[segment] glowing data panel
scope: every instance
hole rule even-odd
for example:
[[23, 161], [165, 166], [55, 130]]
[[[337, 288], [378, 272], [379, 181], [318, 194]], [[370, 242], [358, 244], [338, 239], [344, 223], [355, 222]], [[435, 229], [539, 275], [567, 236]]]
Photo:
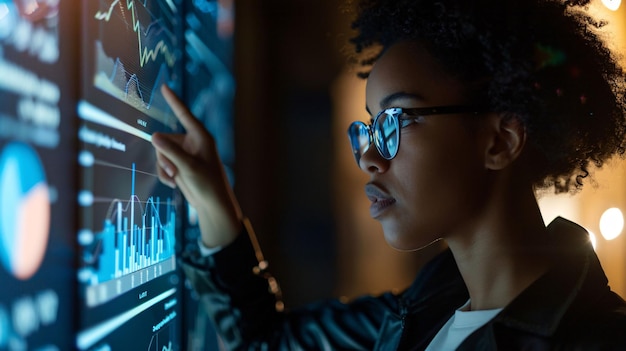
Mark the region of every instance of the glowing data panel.
[[165, 125], [174, 128], [175, 122], [160, 90], [160, 85], [167, 84], [177, 91], [181, 76], [181, 55], [179, 39], [181, 24], [179, 19], [181, 7], [179, 1], [117, 0], [98, 0], [86, 2], [85, 15], [89, 24], [85, 33], [86, 50], [85, 54], [87, 70], [84, 74], [89, 78], [86, 84], [86, 98], [111, 113], [120, 116], [119, 111], [130, 116], [134, 113], [112, 106], [107, 102], [111, 97]]
[[[64, 350], [72, 348], [74, 332], [72, 306], [75, 295], [74, 260], [75, 256], [72, 232], [75, 220], [73, 194], [75, 168], [73, 162], [72, 126], [73, 108], [71, 98], [74, 91], [69, 82], [75, 81], [74, 62], [70, 55], [73, 43], [62, 41], [72, 29], [70, 25], [59, 21], [60, 15], [67, 9], [58, 1], [0, 0], [0, 283], [0, 350]], [[68, 51], [62, 53], [61, 46]]]
[[[135, 192], [136, 169], [133, 162], [130, 176], [132, 180], [128, 199], [113, 199], [108, 206], [101, 231], [94, 233], [89, 229], [83, 229], [79, 234], [79, 241], [85, 245], [83, 257], [85, 266], [81, 271], [80, 278], [87, 284], [86, 297], [87, 306], [93, 306], [103, 303], [140, 285], [167, 273], [174, 271], [176, 267], [174, 251], [175, 247], [176, 217], [175, 206], [171, 198], [161, 199], [157, 196], [142, 200]], [[79, 194], [79, 204], [84, 207], [94, 206], [92, 194], [86, 190]], [[102, 161], [93, 160], [105, 167], [117, 167]], [[83, 151], [81, 155], [85, 158], [89, 151]], [[99, 201], [107, 202], [101, 197]], [[119, 170], [124, 166], [117, 166]]]
[[[77, 193], [77, 202], [80, 209], [79, 227], [76, 238], [80, 246], [80, 266], [77, 272], [81, 299], [80, 329], [76, 342], [79, 350], [122, 349], [148, 349], [149, 345], [170, 345], [176, 350], [180, 341], [165, 337], [168, 333], [151, 329], [163, 321], [161, 326], [173, 334], [180, 333], [180, 307], [171, 301], [178, 301], [180, 278], [176, 266], [176, 233], [180, 231], [179, 214], [182, 198], [178, 193], [160, 183], [156, 175], [156, 161], [149, 135], [83, 100], [77, 109], [82, 123], [77, 134], [82, 145], [77, 156], [81, 177], [81, 187]], [[170, 301], [167, 310], [163, 305], [166, 301]]]
[[79, 210], [79, 227], [75, 233], [79, 247], [79, 265], [77, 273], [81, 301], [76, 346], [79, 350], [180, 350], [181, 316], [181, 274], [176, 265], [177, 234], [182, 228], [179, 220], [182, 197], [178, 192], [161, 184], [156, 174], [156, 155], [150, 142], [152, 133], [157, 131], [174, 132], [180, 127], [160, 92], [161, 85], [165, 84], [180, 92], [182, 65], [182, 6], [179, 0], [96, 0], [85, 2], [82, 10], [86, 26], [83, 36], [82, 54], [84, 59], [83, 90], [77, 109], [80, 121], [77, 133], [80, 144], [77, 158], [81, 180], [76, 199]]

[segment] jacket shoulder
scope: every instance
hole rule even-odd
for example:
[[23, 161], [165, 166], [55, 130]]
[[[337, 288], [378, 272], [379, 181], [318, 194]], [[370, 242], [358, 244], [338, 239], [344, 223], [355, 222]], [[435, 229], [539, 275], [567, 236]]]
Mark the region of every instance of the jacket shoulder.
[[626, 302], [618, 295], [613, 292], [608, 292], [604, 298], [595, 303], [589, 302], [590, 307], [590, 312], [569, 328], [564, 328], [561, 334], [565, 339], [571, 342], [572, 346], [580, 348], [583, 345], [585, 350], [626, 350]]

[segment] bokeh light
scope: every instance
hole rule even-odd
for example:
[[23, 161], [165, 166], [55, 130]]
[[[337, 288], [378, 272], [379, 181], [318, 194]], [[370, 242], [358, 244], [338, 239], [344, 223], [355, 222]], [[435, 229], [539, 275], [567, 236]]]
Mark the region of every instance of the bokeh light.
[[621, 4], [621, 0], [602, 0], [602, 2], [609, 10], [616, 11], [618, 10]]
[[601, 216], [599, 225], [602, 236], [607, 240], [612, 240], [620, 235], [623, 229], [624, 224], [624, 220], [622, 212], [617, 208], [609, 208]]

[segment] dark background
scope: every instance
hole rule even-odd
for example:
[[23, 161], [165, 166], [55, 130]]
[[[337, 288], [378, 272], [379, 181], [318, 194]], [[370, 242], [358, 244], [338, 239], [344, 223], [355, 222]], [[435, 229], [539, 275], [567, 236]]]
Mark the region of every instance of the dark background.
[[344, 146], [349, 153], [347, 141], [345, 145], [335, 145], [331, 136], [332, 100], [328, 90], [344, 63], [340, 48], [343, 44], [340, 32], [347, 21], [347, 14], [342, 14], [339, 8], [342, 1], [309, 1], [276, 0], [272, 1], [240, 1], [236, 3], [235, 60], [235, 74], [237, 82], [237, 92], [235, 97], [236, 177], [235, 189], [244, 212], [253, 223], [271, 270], [281, 283], [288, 306], [297, 304], [323, 296], [332, 296], [336, 278], [334, 270], [336, 250], [335, 245], [335, 220], [332, 213], [331, 172], [332, 153]]

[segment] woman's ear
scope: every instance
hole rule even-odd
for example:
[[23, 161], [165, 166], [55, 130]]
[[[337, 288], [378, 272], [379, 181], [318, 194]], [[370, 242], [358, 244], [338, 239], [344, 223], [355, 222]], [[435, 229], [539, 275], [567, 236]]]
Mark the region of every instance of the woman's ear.
[[512, 164], [520, 155], [525, 146], [526, 138], [526, 128], [519, 118], [515, 117], [509, 117], [496, 114], [488, 116], [488, 134], [489, 138], [485, 154], [485, 168], [492, 170], [501, 170]]

